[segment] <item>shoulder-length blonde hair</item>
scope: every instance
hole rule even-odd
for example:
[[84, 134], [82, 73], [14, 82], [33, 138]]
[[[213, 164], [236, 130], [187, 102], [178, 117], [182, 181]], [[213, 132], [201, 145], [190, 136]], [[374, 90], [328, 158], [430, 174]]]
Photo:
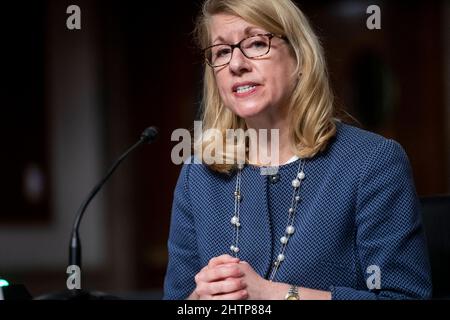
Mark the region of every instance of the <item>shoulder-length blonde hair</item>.
[[[329, 82], [326, 65], [322, 48], [306, 17], [291, 0], [206, 0], [203, 5], [202, 10], [196, 21], [195, 34], [199, 48], [205, 48], [211, 45], [210, 20], [213, 15], [223, 13], [237, 16], [274, 34], [285, 35], [296, 59], [296, 67], [293, 74], [300, 80], [295, 87], [292, 94], [288, 111], [290, 121], [289, 126], [289, 138], [293, 151], [301, 158], [309, 158], [324, 150], [329, 140], [335, 135], [336, 127], [334, 120], [333, 95]], [[247, 129], [244, 120], [233, 113], [225, 107], [220, 96], [212, 67], [205, 66], [202, 105], [202, 122], [203, 132], [209, 129], [218, 129], [222, 134], [225, 150], [215, 150], [224, 158], [237, 157], [235, 153], [227, 155], [226, 150], [237, 150], [239, 146], [234, 145], [227, 148], [225, 138], [227, 129]], [[223, 160], [221, 164], [215, 163], [208, 165], [211, 169], [220, 172], [230, 173], [236, 166], [237, 160], [232, 163]], [[204, 150], [212, 142], [202, 138], [194, 143], [194, 149], [202, 148]]]

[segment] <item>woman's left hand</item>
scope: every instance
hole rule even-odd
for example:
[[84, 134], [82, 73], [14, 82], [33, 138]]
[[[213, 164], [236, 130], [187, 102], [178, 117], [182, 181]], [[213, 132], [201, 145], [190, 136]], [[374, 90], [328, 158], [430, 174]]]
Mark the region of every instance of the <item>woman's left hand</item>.
[[[283, 300], [288, 292], [291, 285], [285, 283], [269, 281], [260, 276], [251, 266], [251, 265], [244, 261], [241, 261], [236, 264], [243, 275], [241, 277], [243, 286], [246, 286], [247, 296], [247, 300]], [[332, 300], [331, 292], [301, 287], [298, 288], [302, 300]]]
[[245, 261], [242, 261], [237, 264], [244, 275], [242, 278], [244, 283], [245, 283], [248, 294], [248, 300], [264, 300], [283, 299], [289, 288], [288, 284], [272, 282], [263, 278]]

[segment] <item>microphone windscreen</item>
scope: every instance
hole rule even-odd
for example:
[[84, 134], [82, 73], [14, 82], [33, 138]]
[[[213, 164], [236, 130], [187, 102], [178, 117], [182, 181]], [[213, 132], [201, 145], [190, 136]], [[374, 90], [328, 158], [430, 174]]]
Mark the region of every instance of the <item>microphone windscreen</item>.
[[159, 133], [158, 129], [156, 127], [152, 126], [147, 128], [146, 128], [141, 135], [141, 139], [148, 143], [152, 143], [157, 137]]

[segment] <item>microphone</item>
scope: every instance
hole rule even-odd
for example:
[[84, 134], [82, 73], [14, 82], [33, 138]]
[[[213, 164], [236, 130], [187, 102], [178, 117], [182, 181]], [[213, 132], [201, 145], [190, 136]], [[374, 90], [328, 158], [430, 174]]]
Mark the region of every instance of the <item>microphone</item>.
[[[69, 247], [69, 266], [76, 266], [81, 270], [81, 244], [79, 234], [79, 227], [84, 214], [88, 206], [91, 201], [125, 158], [133, 151], [142, 144], [154, 142], [158, 135], [158, 129], [152, 126], [145, 129], [141, 135], [139, 140], [133, 145], [123, 154], [119, 157], [111, 167], [105, 176], [90, 192], [78, 210], [73, 225]], [[69, 289], [61, 292], [52, 293], [41, 295], [33, 300], [75, 300], [79, 301], [92, 300], [116, 300], [121, 298], [101, 292], [93, 292], [80, 289]]]
[[84, 214], [88, 206], [91, 201], [125, 158], [133, 151], [141, 145], [145, 143], [152, 144], [159, 134], [158, 128], [152, 126], [145, 129], [141, 135], [140, 139], [123, 154], [121, 155], [111, 167], [105, 176], [91, 191], [78, 210], [73, 225], [69, 248], [69, 266], [77, 266], [81, 269], [82, 258], [81, 249], [81, 244], [79, 234], [79, 227]]

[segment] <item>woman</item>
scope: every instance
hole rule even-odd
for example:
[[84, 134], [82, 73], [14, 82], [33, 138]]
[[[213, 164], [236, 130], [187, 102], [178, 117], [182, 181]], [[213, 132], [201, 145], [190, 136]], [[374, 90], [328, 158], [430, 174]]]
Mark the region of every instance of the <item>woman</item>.
[[[394, 141], [340, 122], [335, 116], [332, 93], [329, 87], [322, 50], [305, 16], [290, 0], [206, 0], [195, 31], [206, 58], [203, 105], [203, 130], [216, 129], [224, 134], [227, 129], [279, 129], [278, 161], [270, 163], [278, 167], [278, 173], [267, 176], [262, 174], [259, 153], [245, 153], [245, 165], [236, 151], [247, 145], [234, 140], [223, 150], [204, 137], [197, 145], [212, 148], [214, 156], [227, 161], [211, 163], [204, 154], [199, 154], [201, 164], [187, 163], [183, 166], [175, 191], [168, 248], [169, 261], [165, 282], [165, 299], [384, 299], [429, 298], [431, 294], [430, 272], [417, 198], [407, 157], [400, 145]], [[274, 141], [268, 137], [268, 145]]]

